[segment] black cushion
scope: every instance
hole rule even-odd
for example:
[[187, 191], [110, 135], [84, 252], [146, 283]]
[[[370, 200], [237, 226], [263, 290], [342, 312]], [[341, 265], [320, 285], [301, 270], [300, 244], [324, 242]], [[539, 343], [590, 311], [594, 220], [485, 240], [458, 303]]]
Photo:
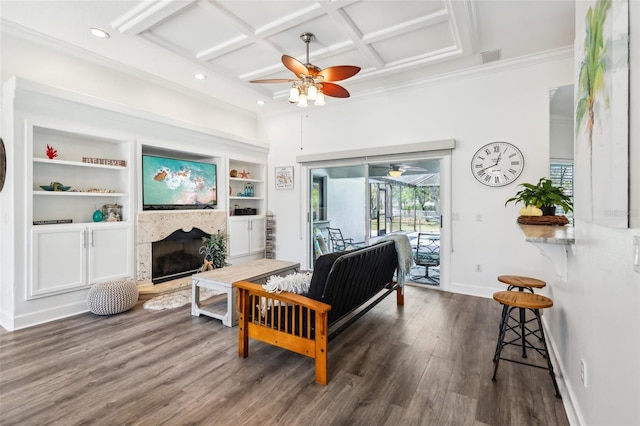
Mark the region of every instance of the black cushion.
[[316, 260], [309, 289], [307, 296], [315, 300], [322, 300], [322, 297], [328, 276], [334, 263], [343, 253], [331, 253], [321, 256]]

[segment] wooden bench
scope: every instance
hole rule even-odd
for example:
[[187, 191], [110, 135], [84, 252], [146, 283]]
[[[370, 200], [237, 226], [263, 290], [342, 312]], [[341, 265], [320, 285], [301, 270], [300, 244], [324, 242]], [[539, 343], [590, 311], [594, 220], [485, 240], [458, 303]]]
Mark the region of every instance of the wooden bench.
[[233, 283], [238, 290], [239, 329], [238, 356], [247, 357], [249, 352], [249, 338], [265, 342], [315, 359], [315, 381], [327, 385], [327, 343], [392, 292], [396, 290], [398, 306], [404, 304], [403, 288], [394, 281], [394, 274], [398, 267], [398, 257], [392, 240], [381, 243], [344, 253], [333, 253], [321, 256], [316, 262], [309, 290], [305, 296], [286, 292], [278, 294], [265, 292], [260, 284], [244, 281]]

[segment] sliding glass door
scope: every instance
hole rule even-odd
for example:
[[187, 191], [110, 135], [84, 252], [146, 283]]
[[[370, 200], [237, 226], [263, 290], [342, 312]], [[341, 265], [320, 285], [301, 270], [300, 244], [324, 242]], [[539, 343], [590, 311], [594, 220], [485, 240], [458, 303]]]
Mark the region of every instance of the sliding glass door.
[[[430, 245], [428, 256], [418, 257], [417, 264], [412, 270], [412, 281], [419, 284], [441, 286], [442, 259], [446, 259], [448, 240], [445, 235], [448, 221], [442, 219], [447, 210], [444, 201], [447, 188], [441, 186], [445, 174], [449, 172], [450, 157], [433, 157], [421, 159], [411, 158], [399, 162], [381, 161], [355, 165], [331, 165], [309, 168], [310, 254], [310, 266], [320, 255], [373, 243], [391, 234], [400, 233], [407, 235], [416, 254], [422, 249], [418, 246], [426, 241]], [[443, 174], [443, 163], [446, 170]]]

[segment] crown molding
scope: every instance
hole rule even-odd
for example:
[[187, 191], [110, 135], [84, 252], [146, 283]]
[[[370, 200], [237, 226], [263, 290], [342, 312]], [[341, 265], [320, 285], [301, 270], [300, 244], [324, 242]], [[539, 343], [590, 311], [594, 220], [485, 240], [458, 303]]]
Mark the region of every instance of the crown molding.
[[395, 90], [412, 89], [418, 86], [424, 86], [446, 82], [454, 82], [460, 80], [498, 73], [520, 68], [527, 67], [567, 59], [572, 59], [574, 56], [574, 47], [572, 45], [561, 48], [554, 49], [547, 51], [489, 63], [467, 68], [460, 70], [444, 73], [410, 81], [391, 86], [388, 86], [383, 89], [374, 89], [360, 92], [350, 97], [355, 98], [366, 97], [382, 93], [387, 93], [391, 90]]

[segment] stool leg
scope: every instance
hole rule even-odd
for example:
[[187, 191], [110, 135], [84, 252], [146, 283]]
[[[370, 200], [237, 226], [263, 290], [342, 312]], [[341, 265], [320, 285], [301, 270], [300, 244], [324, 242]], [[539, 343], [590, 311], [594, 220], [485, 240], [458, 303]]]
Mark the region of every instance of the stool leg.
[[543, 343], [544, 352], [547, 363], [548, 368], [553, 384], [556, 394], [555, 396], [560, 399], [561, 397], [555, 376], [554, 370], [552, 365], [548, 348], [546, 343], [546, 339], [544, 333], [540, 317], [540, 313], [538, 309], [534, 309], [533, 311], [536, 317], [538, 324], [542, 343]]
[[524, 308], [519, 308], [520, 326], [521, 340], [522, 354], [522, 358], [527, 358], [526, 352], [525, 337], [525, 313], [526, 313]]
[[495, 363], [492, 379], [493, 382], [496, 382], [496, 376], [499, 363], [501, 351], [503, 347], [504, 337], [506, 333], [507, 325], [510, 316], [508, 306], [504, 305], [502, 318], [500, 325], [500, 332], [497, 346], [496, 350], [496, 354], [494, 356], [494, 365]]
[[498, 338], [493, 360], [495, 362], [497, 359], [498, 355], [500, 351], [501, 340], [502, 330], [502, 325], [505, 321], [505, 317], [507, 316], [508, 307], [507, 305], [503, 305], [503, 307], [499, 328]]

